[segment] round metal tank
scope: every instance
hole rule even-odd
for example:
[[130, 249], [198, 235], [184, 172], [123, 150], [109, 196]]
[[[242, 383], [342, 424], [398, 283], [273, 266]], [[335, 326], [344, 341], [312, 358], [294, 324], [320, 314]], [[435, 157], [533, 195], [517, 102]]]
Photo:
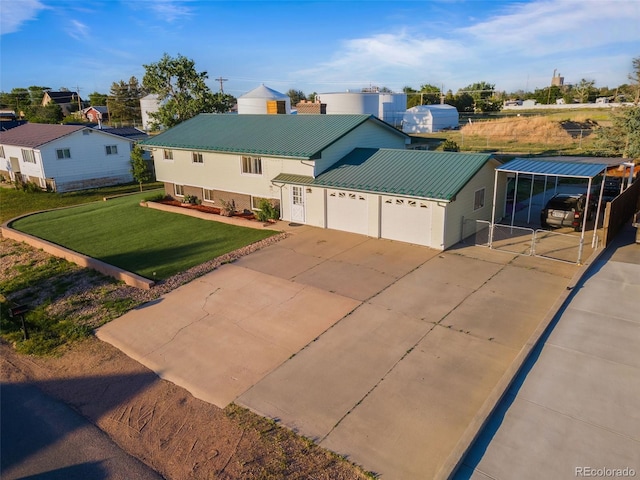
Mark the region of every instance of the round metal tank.
[[287, 114], [291, 114], [291, 105], [289, 96], [285, 94], [276, 91], [263, 85], [243, 95], [238, 98], [238, 114], [268, 114], [268, 101], [285, 101], [285, 110]]
[[406, 93], [379, 93], [379, 118], [395, 127], [400, 127], [402, 123], [404, 112], [406, 111], [407, 99]]
[[149, 125], [152, 119], [149, 117], [149, 113], [156, 113], [159, 109], [160, 103], [158, 100], [158, 95], [150, 94], [140, 99], [140, 103], [142, 124], [144, 130], [149, 130]]
[[326, 114], [367, 114], [379, 116], [379, 93], [347, 92], [337, 92], [335, 93], [323, 93], [319, 95], [320, 102], [326, 104]]

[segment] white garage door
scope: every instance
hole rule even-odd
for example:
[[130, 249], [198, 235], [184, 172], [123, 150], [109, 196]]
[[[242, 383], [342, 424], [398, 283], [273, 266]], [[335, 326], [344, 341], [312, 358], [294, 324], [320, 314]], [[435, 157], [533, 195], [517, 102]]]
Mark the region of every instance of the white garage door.
[[426, 201], [403, 198], [382, 196], [381, 223], [381, 237], [384, 238], [422, 245], [431, 246], [431, 233], [432, 227], [431, 218], [432, 206]]
[[327, 190], [327, 227], [333, 229], [362, 234], [368, 234], [368, 213], [367, 196], [363, 193], [334, 190]]

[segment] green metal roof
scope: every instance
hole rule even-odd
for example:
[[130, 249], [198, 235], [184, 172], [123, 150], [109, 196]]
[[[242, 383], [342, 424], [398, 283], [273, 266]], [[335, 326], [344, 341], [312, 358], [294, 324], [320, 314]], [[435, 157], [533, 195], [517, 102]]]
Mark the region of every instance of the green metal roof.
[[[313, 180], [313, 185], [366, 192], [384, 193], [440, 200], [452, 200], [466, 184], [491, 157], [491, 154], [473, 154], [416, 150], [386, 149], [356, 148], [328, 170], [322, 173]], [[285, 183], [301, 183], [280, 175], [273, 180]]]
[[139, 143], [146, 146], [207, 151], [254, 154], [259, 155], [311, 159], [319, 157], [321, 151], [363, 123], [371, 120], [404, 136], [406, 135], [371, 115], [300, 115], [200, 114], [154, 137]]

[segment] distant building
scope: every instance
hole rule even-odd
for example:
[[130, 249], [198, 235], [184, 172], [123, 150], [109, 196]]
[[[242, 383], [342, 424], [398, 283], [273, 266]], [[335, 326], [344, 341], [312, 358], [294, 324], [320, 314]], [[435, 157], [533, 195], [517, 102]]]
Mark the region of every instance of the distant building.
[[459, 124], [459, 115], [456, 107], [445, 104], [437, 104], [433, 105], [422, 105], [413, 107], [407, 110], [404, 114], [402, 124], [402, 131], [406, 133], [431, 133], [440, 131], [446, 129], [457, 128]]
[[64, 91], [45, 91], [41, 105], [45, 106], [53, 102], [57, 104], [61, 107], [64, 116], [67, 116], [72, 113], [82, 109], [82, 100], [76, 92]]

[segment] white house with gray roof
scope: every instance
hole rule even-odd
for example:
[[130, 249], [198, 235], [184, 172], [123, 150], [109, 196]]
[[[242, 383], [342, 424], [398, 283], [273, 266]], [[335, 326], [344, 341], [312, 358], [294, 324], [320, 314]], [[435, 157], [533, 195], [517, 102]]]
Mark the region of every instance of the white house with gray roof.
[[142, 143], [144, 147], [152, 150], [158, 180], [165, 182], [166, 193], [177, 198], [192, 195], [213, 206], [232, 200], [238, 209], [256, 210], [260, 199], [265, 198], [280, 206], [282, 220], [417, 244], [443, 250], [462, 240], [462, 220], [490, 220], [496, 162], [487, 154], [469, 154], [407, 150], [410, 137], [371, 115], [226, 115], [202, 114]]
[[28, 123], [0, 133], [0, 173], [12, 181], [31, 182], [54, 191], [63, 192], [131, 182], [133, 178], [130, 172], [130, 154], [134, 141], [126, 138], [83, 126]]

